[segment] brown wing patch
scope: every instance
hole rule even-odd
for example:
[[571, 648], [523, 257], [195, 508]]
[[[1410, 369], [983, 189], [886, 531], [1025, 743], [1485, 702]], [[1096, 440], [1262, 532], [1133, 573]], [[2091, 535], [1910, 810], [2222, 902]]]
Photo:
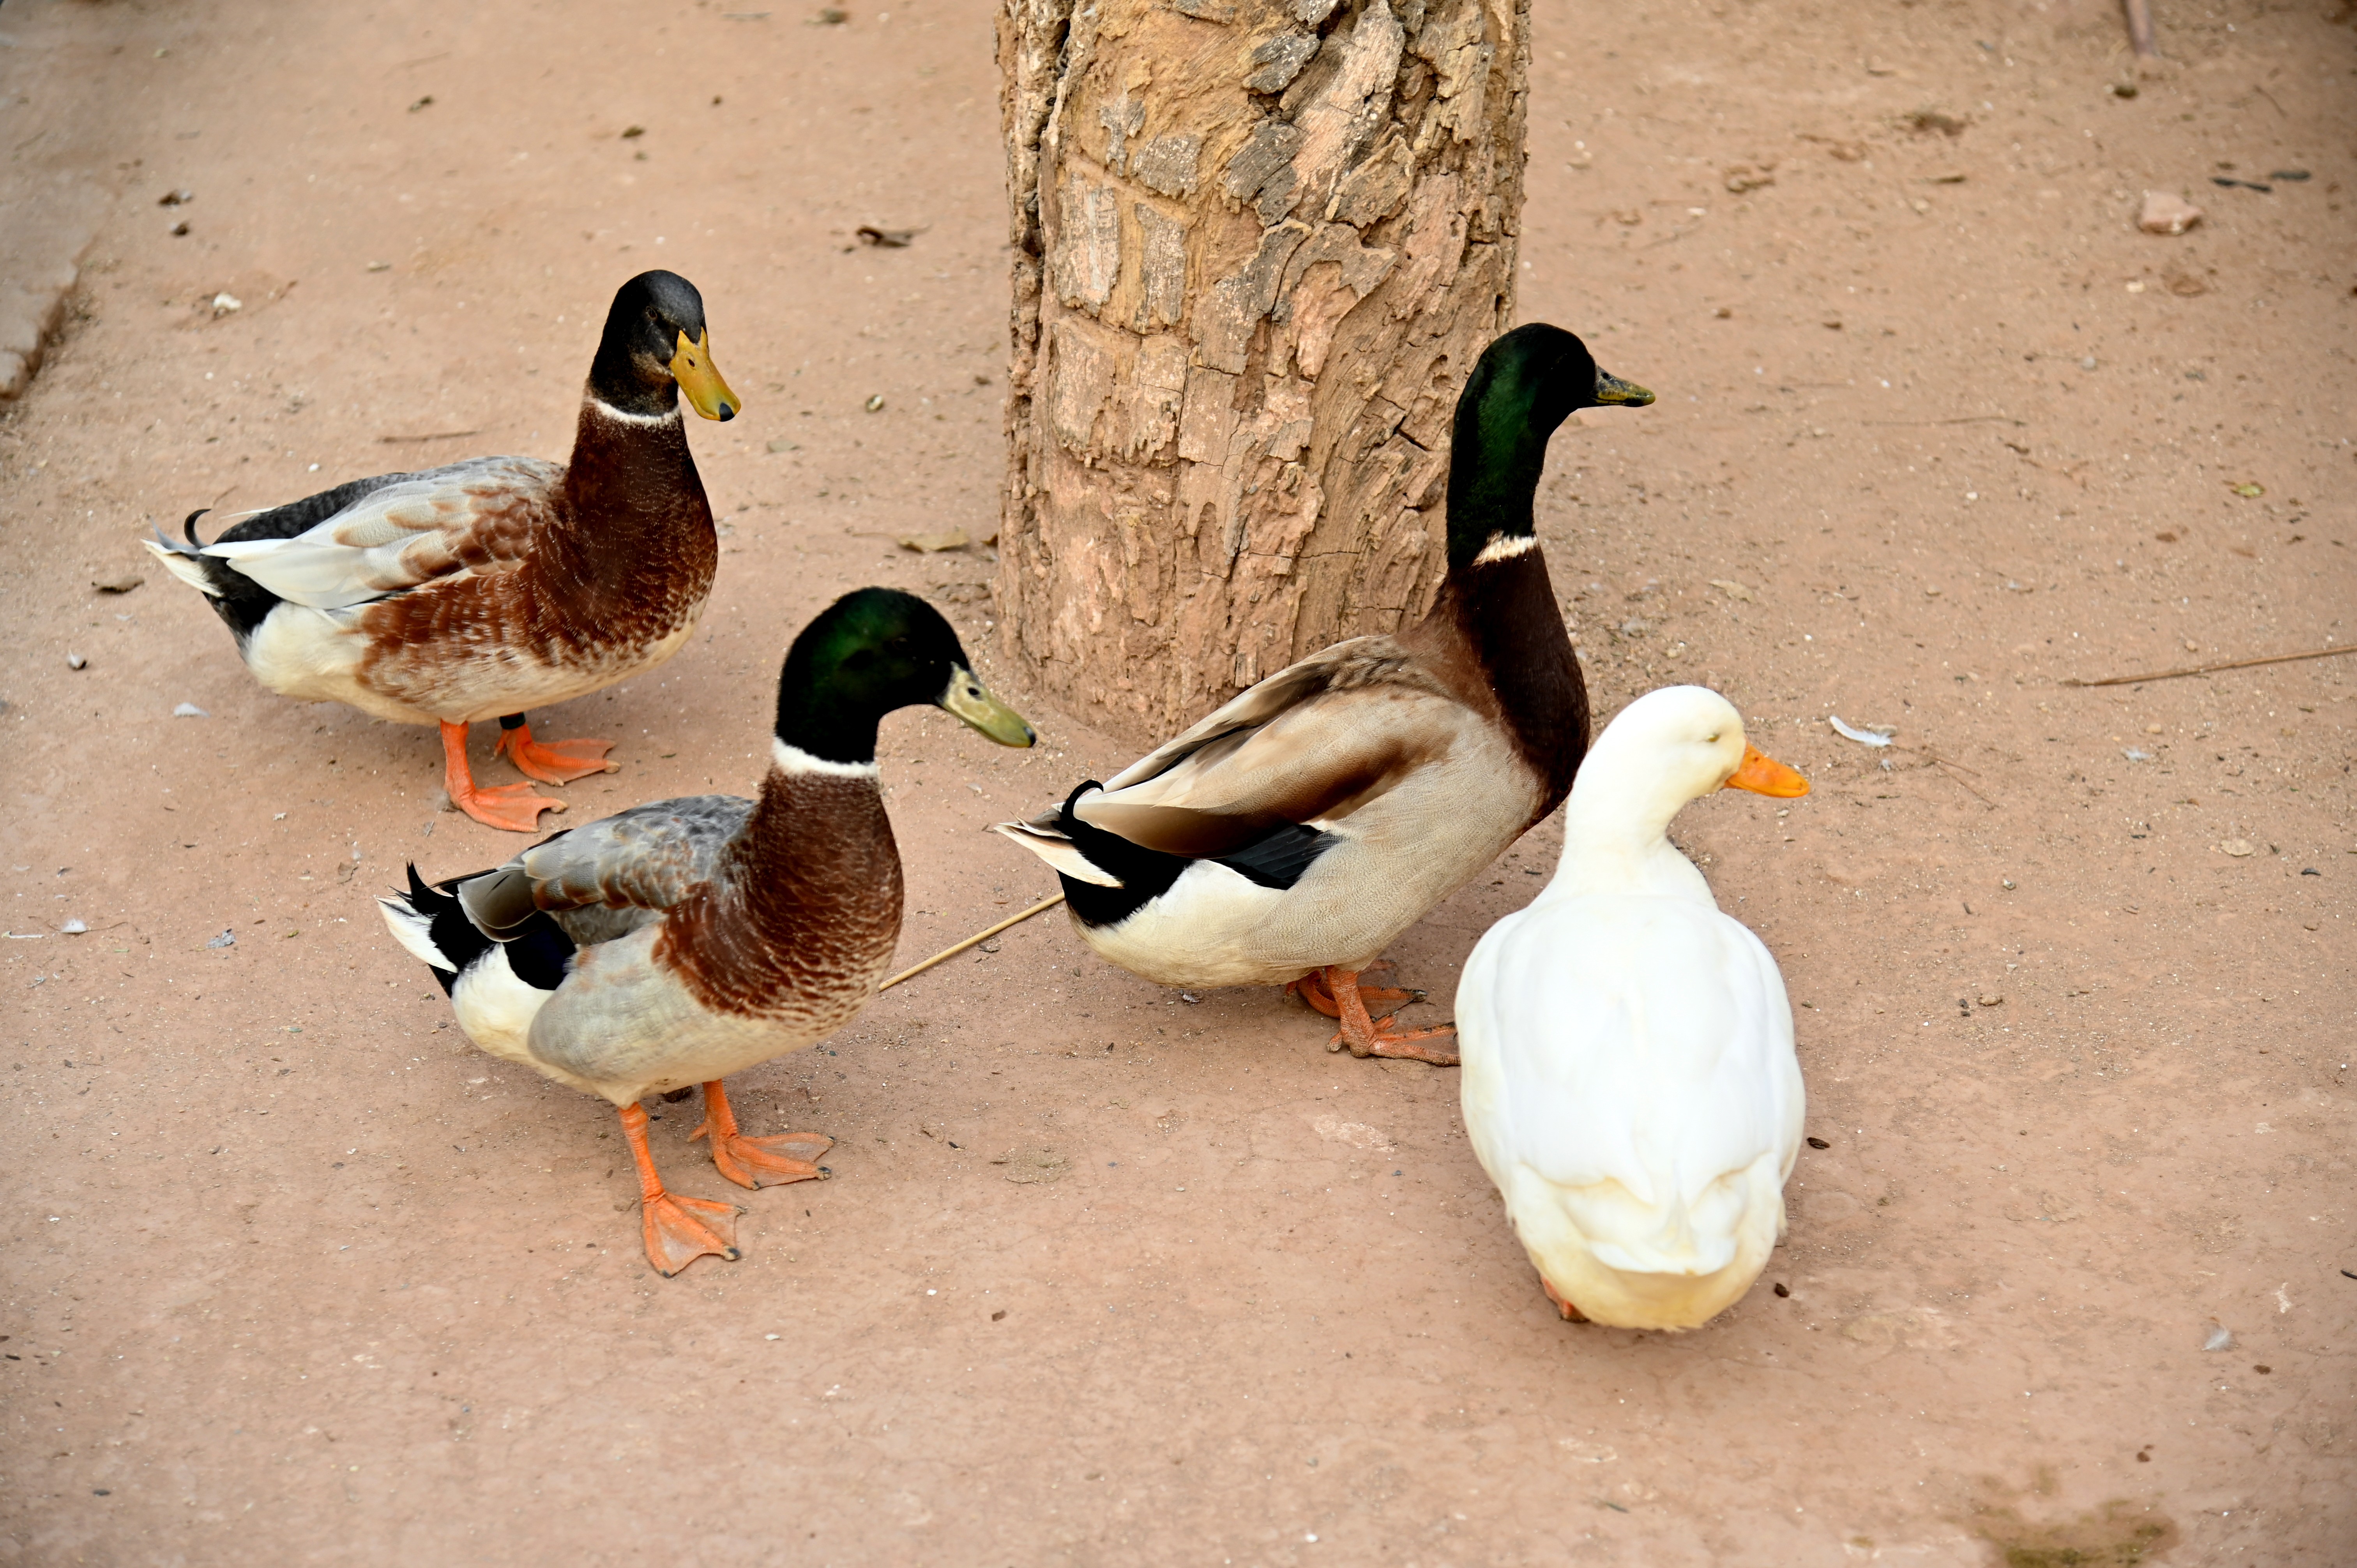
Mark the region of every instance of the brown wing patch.
[[635, 673], [664, 643], [693, 624], [708, 596], [717, 565], [717, 539], [699, 477], [677, 424], [623, 431], [585, 410], [570, 465], [531, 490], [491, 484], [498, 495], [479, 498], [475, 523], [438, 538], [452, 570], [438, 579], [371, 604], [361, 614], [367, 651], [357, 676], [367, 686], [439, 717], [481, 713], [486, 692], [534, 689], [543, 671], [559, 670], [587, 677], [588, 691]]
[[1224, 854], [1256, 841], [1280, 822], [1305, 824], [1342, 819], [1395, 787], [1409, 773], [1450, 753], [1462, 707], [1394, 668], [1353, 690], [1327, 692], [1318, 703], [1296, 706], [1257, 731], [1219, 738], [1164, 774], [1121, 791], [1088, 797], [1075, 809], [1084, 821], [1146, 847], [1195, 857]]
[[1391, 637], [1369, 636], [1340, 642], [1273, 674], [1116, 775], [1106, 787], [1114, 791], [1161, 775], [1207, 747], [1233, 736], [1258, 729], [1281, 718], [1285, 714], [1331, 691], [1351, 691], [1385, 682], [1402, 682], [1435, 691], [1445, 690], [1416, 667], [1415, 657]]

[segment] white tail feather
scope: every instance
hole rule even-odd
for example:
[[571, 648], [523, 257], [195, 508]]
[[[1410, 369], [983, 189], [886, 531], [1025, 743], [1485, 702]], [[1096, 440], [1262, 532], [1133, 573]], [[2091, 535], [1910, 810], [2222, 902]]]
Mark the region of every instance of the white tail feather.
[[388, 897], [378, 900], [389, 929], [398, 942], [415, 958], [430, 966], [446, 972], [456, 972], [457, 966], [435, 945], [431, 937], [429, 918], [416, 911], [403, 898]]
[[1026, 848], [1061, 875], [1081, 881], [1109, 887], [1125, 886], [1118, 877], [1094, 865], [1070, 838], [1053, 830], [1037, 828], [1025, 822], [996, 823], [993, 830]]
[[218, 592], [202, 567], [188, 553], [178, 550], [167, 543], [146, 539], [143, 543], [176, 577], [210, 596], [219, 596]]

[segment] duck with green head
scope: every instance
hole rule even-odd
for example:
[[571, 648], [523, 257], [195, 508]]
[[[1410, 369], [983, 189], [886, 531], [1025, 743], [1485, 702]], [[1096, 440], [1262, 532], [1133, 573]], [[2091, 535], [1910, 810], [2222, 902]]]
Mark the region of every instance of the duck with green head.
[[1394, 940], [1562, 802], [1589, 738], [1587, 699], [1535, 536], [1534, 506], [1549, 436], [1578, 408], [1651, 403], [1652, 392], [1601, 371], [1577, 336], [1536, 323], [1505, 333], [1481, 356], [1457, 404], [1448, 498], [1448, 575], [1431, 611], [1410, 630], [1342, 641], [1265, 680], [1107, 781], [1081, 783], [1056, 810], [997, 829], [1047, 862], [1062, 880], [1075, 929], [1098, 954], [1156, 983], [1184, 987], [1285, 983], [1340, 1023], [1332, 1048], [1453, 1064], [1445, 1029], [1404, 1030], [1370, 1011], [1411, 993], [1361, 985], [1359, 977]]
[[667, 1276], [705, 1252], [734, 1259], [732, 1205], [673, 1196], [662, 1186], [647, 1145], [642, 1097], [702, 1085], [713, 1161], [728, 1179], [748, 1187], [814, 1178], [829, 1140], [811, 1133], [753, 1137], [739, 1133], [721, 1079], [812, 1044], [844, 1026], [875, 992], [892, 958], [902, 917], [901, 865], [879, 788], [876, 755], [880, 721], [902, 706], [937, 705], [1002, 746], [1031, 746], [1031, 726], [981, 686], [952, 628], [924, 601], [894, 590], [866, 587], [839, 598], [796, 638], [781, 673], [770, 766], [757, 800], [715, 795], [655, 801], [545, 840], [500, 866], [428, 886], [412, 867], [408, 892], [380, 901], [393, 937], [436, 972], [467, 1035], [490, 1054], [615, 1104], [640, 1171], [644, 1242], [652, 1264]]
[[603, 740], [536, 741], [524, 710], [566, 701], [640, 673], [672, 656], [691, 636], [713, 584], [718, 548], [710, 509], [681, 424], [680, 398], [708, 420], [732, 420], [742, 405], [714, 368], [702, 296], [683, 277], [657, 270], [630, 279], [615, 295], [587, 377], [568, 464], [504, 456], [360, 479], [244, 518], [205, 544], [190, 514], [185, 544], [157, 535], [146, 546], [174, 574], [200, 591], [229, 628], [251, 672], [272, 691], [307, 701], [339, 701], [390, 722], [438, 725], [445, 746], [447, 790], [456, 807], [490, 826], [525, 832], [563, 801], [532, 793], [532, 785], [477, 786], [466, 751], [469, 725], [498, 717], [500, 750], [530, 779], [555, 784], [613, 769]]

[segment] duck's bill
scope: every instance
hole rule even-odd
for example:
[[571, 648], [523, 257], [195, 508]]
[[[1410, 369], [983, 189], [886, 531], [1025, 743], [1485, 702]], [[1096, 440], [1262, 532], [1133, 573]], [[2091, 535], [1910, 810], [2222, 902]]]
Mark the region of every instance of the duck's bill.
[[1722, 787], [1742, 789], [1775, 798], [1798, 798], [1810, 793], [1810, 783], [1794, 769], [1766, 756], [1748, 742], [1742, 761]]
[[1642, 406], [1655, 402], [1654, 392], [1637, 384], [1611, 375], [1598, 368], [1594, 395], [1596, 404], [1609, 406]]
[[1023, 717], [991, 693], [970, 671], [952, 665], [952, 679], [936, 704], [997, 744], [1018, 748], [1031, 746], [1037, 738], [1034, 730]]
[[668, 366], [683, 394], [697, 413], [705, 418], [724, 422], [733, 418], [742, 406], [712, 363], [708, 328], [699, 339], [692, 342], [683, 331], [678, 334], [677, 351]]

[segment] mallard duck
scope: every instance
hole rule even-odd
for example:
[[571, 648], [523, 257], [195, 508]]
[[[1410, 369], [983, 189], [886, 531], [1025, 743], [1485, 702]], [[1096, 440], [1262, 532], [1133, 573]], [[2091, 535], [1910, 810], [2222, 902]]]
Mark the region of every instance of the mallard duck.
[[691, 636], [713, 583], [718, 551], [710, 509], [680, 423], [678, 393], [703, 417], [728, 421], [742, 405], [714, 368], [701, 295], [683, 277], [658, 270], [631, 278], [616, 295], [589, 373], [569, 463], [503, 456], [358, 480], [246, 518], [204, 544], [189, 515], [185, 545], [157, 535], [146, 546], [175, 575], [201, 591], [231, 631], [247, 667], [271, 691], [307, 701], [339, 700], [382, 720], [439, 725], [446, 756], [446, 788], [454, 806], [492, 827], [533, 832], [542, 811], [565, 809], [561, 800], [533, 795], [531, 784], [478, 787], [467, 758], [468, 725], [495, 716], [503, 726], [498, 746], [528, 778], [554, 784], [612, 769], [607, 741], [536, 741], [524, 710], [574, 699], [641, 672], [671, 657]]
[[724, 1176], [748, 1188], [814, 1178], [830, 1140], [804, 1133], [756, 1138], [740, 1133], [721, 1081], [728, 1075], [812, 1044], [845, 1025], [874, 993], [894, 951], [902, 915], [902, 873], [874, 760], [880, 719], [904, 705], [936, 704], [1003, 746], [1031, 746], [1031, 726], [980, 685], [952, 628], [924, 601], [899, 591], [866, 587], [840, 598], [799, 634], [783, 665], [770, 767], [757, 800], [709, 795], [648, 803], [544, 841], [499, 867], [429, 886], [411, 867], [408, 892], [380, 900], [394, 939], [436, 972], [468, 1036], [490, 1054], [615, 1104], [638, 1169], [645, 1250], [666, 1277], [707, 1252], [734, 1261], [733, 1206], [667, 1193], [648, 1149], [642, 1097], [701, 1084], [713, 1160]]
[[1808, 793], [1808, 782], [1747, 743], [1738, 710], [1716, 692], [1684, 685], [1654, 691], [1632, 703], [1609, 725], [1584, 763], [1566, 809], [1564, 850], [1555, 875], [1530, 906], [1493, 925], [1473, 950], [1457, 991], [1463, 1112], [1476, 1155], [1503, 1197], [1509, 1218], [1563, 1316], [1633, 1328], [1677, 1330], [1700, 1326], [1748, 1291], [1784, 1229], [1783, 1188], [1802, 1141], [1804, 1093], [1787, 995], [1773, 957], [1752, 931], [1719, 910], [1702, 875], [1666, 837], [1668, 823], [1687, 802], [1724, 787], [1789, 799]]
[[1577, 408], [1652, 403], [1652, 392], [1601, 371], [1577, 336], [1536, 323], [1505, 333], [1482, 354], [1457, 404], [1448, 496], [1448, 574], [1431, 611], [1408, 631], [1348, 639], [1271, 675], [1105, 782], [1084, 781], [1051, 811], [996, 828], [1059, 872], [1077, 932], [1101, 956], [1149, 980], [1173, 987], [1285, 983], [1340, 1023], [1330, 1048], [1453, 1064], [1444, 1028], [1406, 1031], [1370, 1011], [1410, 993], [1361, 985], [1360, 977], [1392, 941], [1562, 801], [1588, 739], [1587, 699], [1534, 532], [1534, 502], [1550, 435]]

